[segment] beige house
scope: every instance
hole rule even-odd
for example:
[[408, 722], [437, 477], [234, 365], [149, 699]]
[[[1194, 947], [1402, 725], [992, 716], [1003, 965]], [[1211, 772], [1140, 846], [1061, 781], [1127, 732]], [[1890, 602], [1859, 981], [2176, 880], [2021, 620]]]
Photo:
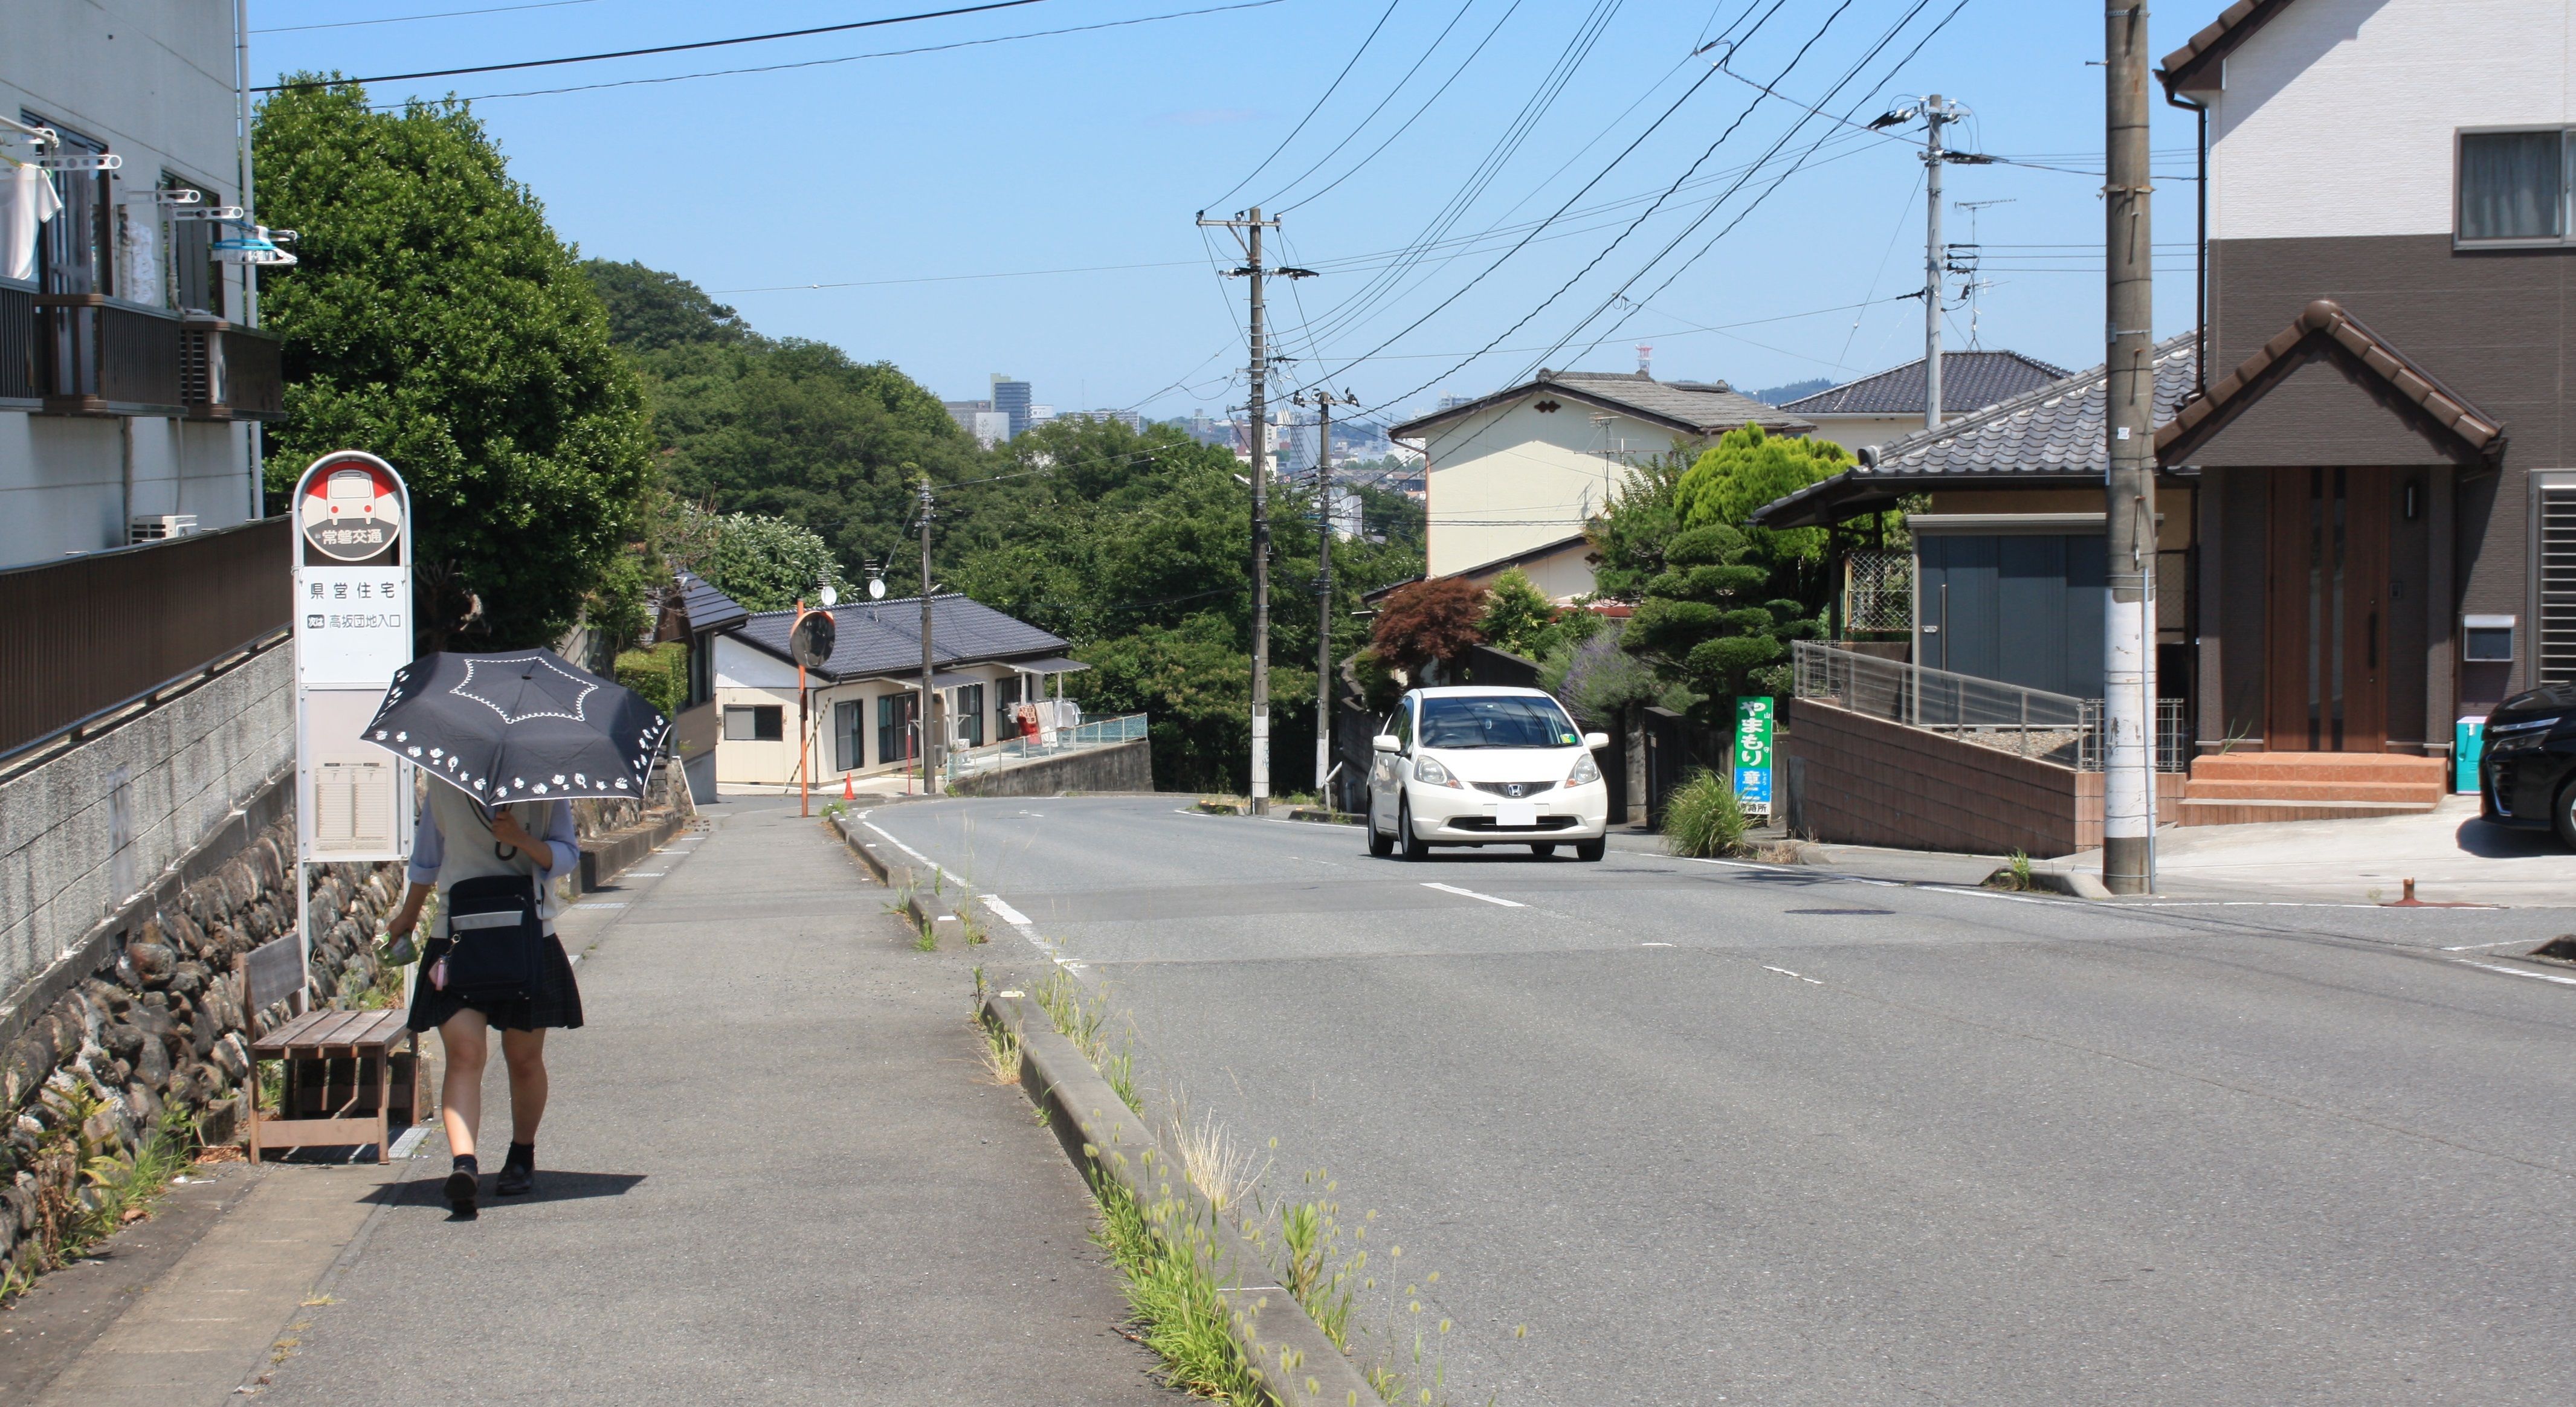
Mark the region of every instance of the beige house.
[[1730, 430], [1756, 422], [1772, 433], [1802, 435], [1814, 429], [1811, 421], [1734, 392], [1726, 383], [1660, 382], [1645, 373], [1554, 372], [1542, 369], [1533, 381], [1397, 425], [1389, 435], [1420, 444], [1427, 458], [1428, 575], [1487, 580], [1516, 566], [1556, 601], [1569, 601], [1595, 589], [1582, 525], [1615, 495], [1629, 466], [1677, 448], [1696, 451]]
[[[1785, 403], [1781, 408], [1815, 423], [1814, 438], [1838, 444], [1857, 457], [1861, 450], [1922, 432], [1926, 427], [1926, 392], [1923, 360], [1919, 360]], [[1972, 350], [1945, 353], [1942, 358], [1942, 398], [1944, 420], [1966, 415], [2045, 386], [2069, 375], [2067, 370], [2015, 352]]]

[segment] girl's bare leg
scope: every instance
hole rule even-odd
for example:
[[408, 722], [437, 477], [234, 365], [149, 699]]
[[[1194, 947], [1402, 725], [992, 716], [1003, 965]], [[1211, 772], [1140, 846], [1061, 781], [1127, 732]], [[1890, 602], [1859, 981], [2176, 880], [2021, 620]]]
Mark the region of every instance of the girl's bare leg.
[[445, 1059], [441, 1090], [441, 1115], [452, 1153], [461, 1156], [475, 1154], [475, 1139], [480, 1113], [480, 1091], [488, 1054], [488, 1020], [481, 1012], [466, 1008], [438, 1027]]

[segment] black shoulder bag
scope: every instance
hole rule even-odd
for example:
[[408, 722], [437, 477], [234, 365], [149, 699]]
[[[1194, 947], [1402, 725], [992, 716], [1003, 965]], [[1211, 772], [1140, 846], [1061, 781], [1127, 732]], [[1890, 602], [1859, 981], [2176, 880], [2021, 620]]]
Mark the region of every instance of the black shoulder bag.
[[478, 1000], [522, 1000], [533, 996], [538, 977], [543, 941], [536, 886], [540, 881], [526, 874], [503, 874], [459, 880], [446, 895], [450, 946], [432, 979], [437, 989]]

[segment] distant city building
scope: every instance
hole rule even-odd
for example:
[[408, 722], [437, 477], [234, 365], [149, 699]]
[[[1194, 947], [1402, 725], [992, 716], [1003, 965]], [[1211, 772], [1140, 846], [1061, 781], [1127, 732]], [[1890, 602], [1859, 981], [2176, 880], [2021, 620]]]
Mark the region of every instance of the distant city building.
[[1010, 438], [1009, 415], [998, 411], [985, 410], [976, 412], [970, 430], [982, 448], [989, 449]]
[[996, 373], [991, 375], [991, 396], [989, 408], [1008, 416], [1010, 435], [1016, 436], [1025, 432], [1033, 422], [1030, 414], [1032, 392], [1030, 382], [1010, 379], [1006, 374]]
[[1049, 423], [1056, 418], [1056, 410], [1050, 405], [1030, 403], [1025, 405], [1022, 420], [1015, 421], [1014, 433], [1020, 433], [1028, 427]]
[[1065, 420], [1080, 419], [1097, 423], [1120, 423], [1133, 430], [1142, 429], [1142, 420], [1138, 413], [1131, 410], [1100, 409], [1096, 410], [1062, 412], [1054, 418]]

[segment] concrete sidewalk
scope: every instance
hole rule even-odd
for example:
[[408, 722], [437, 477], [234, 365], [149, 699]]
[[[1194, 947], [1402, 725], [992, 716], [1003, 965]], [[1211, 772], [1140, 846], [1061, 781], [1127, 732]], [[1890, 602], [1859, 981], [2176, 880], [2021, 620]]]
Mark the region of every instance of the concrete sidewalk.
[[[212, 1403], [249, 1397], [316, 1404], [377, 1400], [580, 1403], [1144, 1403], [1176, 1400], [1153, 1383], [1151, 1355], [1117, 1332], [1126, 1310], [1116, 1277], [1090, 1242], [1087, 1193], [1018, 1090], [984, 1082], [968, 1017], [973, 953], [919, 953], [886, 900], [822, 826], [771, 799], [710, 808], [711, 829], [686, 835], [571, 915], [564, 933], [579, 962], [588, 1026], [549, 1038], [553, 1088], [534, 1198], [492, 1199], [488, 1185], [508, 1136], [507, 1087], [497, 1049], [488, 1070], [483, 1127], [486, 1197], [478, 1220], [454, 1221], [435, 1192], [448, 1160], [436, 1134], [388, 1181], [372, 1176], [339, 1184], [337, 1263], [278, 1321], [222, 1392], [121, 1393], [117, 1402]], [[66, 1387], [122, 1339], [146, 1343], [177, 1297], [146, 1293], [57, 1383]], [[165, 1280], [224, 1283], [220, 1226]], [[262, 1193], [324, 1169], [270, 1170]]]

